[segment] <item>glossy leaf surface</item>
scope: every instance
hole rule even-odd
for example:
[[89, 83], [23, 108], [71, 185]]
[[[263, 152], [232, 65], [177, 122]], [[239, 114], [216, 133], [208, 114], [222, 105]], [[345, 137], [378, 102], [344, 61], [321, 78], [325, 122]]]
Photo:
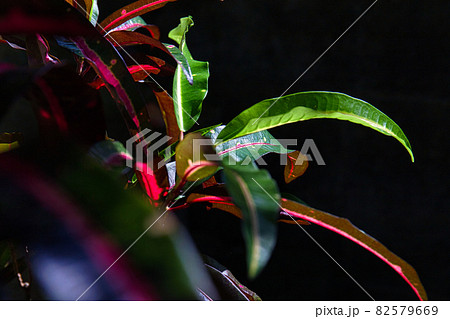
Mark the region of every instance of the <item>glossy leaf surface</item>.
[[172, 2], [177, 0], [139, 0], [125, 6], [117, 10], [100, 23], [100, 25], [104, 32], [106, 32], [124, 23], [125, 22], [138, 16], [165, 6], [168, 2]]
[[252, 165], [228, 165], [224, 164], [224, 171], [226, 182], [226, 188], [233, 198], [233, 200], [242, 211], [243, 217], [243, 234], [247, 249], [247, 259], [249, 276], [253, 278], [261, 271], [268, 261], [276, 242], [277, 229], [276, 225], [279, 209], [277, 201], [280, 199], [276, 183], [270, 176], [266, 170], [260, 170], [256, 167]]
[[196, 122], [200, 115], [203, 101], [206, 96], [208, 89], [209, 67], [208, 62], [197, 61], [192, 58], [186, 43], [186, 34], [190, 28], [194, 24], [190, 16], [180, 20], [180, 25], [169, 33], [169, 37], [175, 41], [180, 45], [180, 50], [189, 63], [193, 78], [193, 83], [190, 83], [185, 77], [181, 68], [177, 66], [173, 82], [173, 96], [175, 112], [176, 117], [180, 130], [184, 132], [188, 131]]
[[341, 93], [327, 92], [321, 92], [305, 92], [297, 93], [285, 96], [278, 99], [267, 99], [252, 106], [244, 111], [227, 124], [224, 130], [219, 134], [218, 138], [227, 141], [231, 139], [286, 124], [307, 120], [324, 118], [345, 120], [366, 126], [386, 135], [396, 138], [408, 151], [413, 162], [414, 159], [410, 143], [400, 127], [386, 115], [368, 103]]
[[268, 153], [273, 153], [284, 154], [292, 151], [286, 149], [281, 143], [266, 130], [254, 133], [241, 137], [236, 138], [223, 143], [217, 140], [217, 136], [226, 127], [223, 125], [213, 129], [204, 135], [212, 139], [213, 143], [216, 144], [216, 151], [221, 158], [227, 156], [238, 162], [244, 162], [248, 163], [256, 160]]
[[349, 220], [342, 218], [314, 209], [302, 204], [282, 198], [281, 203], [282, 209], [291, 216], [302, 218], [314, 224], [317, 224], [351, 240], [369, 251], [385, 262], [397, 272], [412, 288], [421, 300], [427, 300], [427, 296], [424, 288], [414, 268], [389, 250], [382, 244], [353, 225]]
[[134, 18], [127, 21], [115, 28], [108, 32], [119, 31], [132, 31], [136, 30], [136, 29], [146, 25], [146, 23], [142, 17], [138, 16]]
[[216, 154], [209, 139], [205, 138], [199, 133], [190, 133], [176, 146], [176, 167], [178, 176], [185, 178], [188, 181], [196, 181], [208, 177], [216, 172], [218, 163], [210, 160]]

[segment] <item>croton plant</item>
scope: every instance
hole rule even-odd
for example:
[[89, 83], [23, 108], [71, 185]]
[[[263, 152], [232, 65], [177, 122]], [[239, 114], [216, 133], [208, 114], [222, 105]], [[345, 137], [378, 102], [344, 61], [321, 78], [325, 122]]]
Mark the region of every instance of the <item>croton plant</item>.
[[[368, 103], [341, 93], [315, 91], [291, 94], [275, 99], [267, 99], [246, 109], [227, 124], [193, 130], [208, 91], [209, 64], [193, 58], [187, 46], [188, 31], [194, 24], [191, 17], [182, 18], [179, 25], [167, 34], [172, 43], [161, 43], [159, 29], [145, 21], [142, 16], [175, 0], [141, 0], [132, 2], [100, 22], [97, 0], [15, 0], [3, 2], [0, 9], [0, 41], [4, 51], [15, 52], [13, 62], [1, 61], [0, 156], [0, 298], [9, 299], [12, 287], [23, 287], [27, 298], [44, 298], [54, 300], [181, 300], [202, 299], [260, 300], [258, 296], [239, 282], [224, 266], [197, 251], [188, 231], [176, 217], [178, 211], [197, 203], [240, 217], [245, 242], [249, 279], [257, 276], [269, 260], [277, 239], [277, 223], [290, 223], [294, 227], [316, 224], [347, 238], [366, 249], [391, 266], [411, 287], [421, 300], [427, 298], [418, 276], [411, 266], [347, 220], [313, 208], [291, 196], [280, 196], [279, 187], [266, 169], [258, 167], [258, 159], [268, 153], [279, 153], [286, 158], [285, 179], [287, 184], [302, 175], [308, 166], [307, 156], [296, 150], [288, 150], [267, 131], [274, 127], [316, 118], [332, 118], [361, 124], [398, 140], [414, 159], [410, 144], [398, 125], [387, 116]], [[154, 125], [161, 118], [165, 125], [165, 132], [158, 132]], [[118, 127], [126, 128], [124, 135]], [[159, 142], [163, 133], [165, 143]]]

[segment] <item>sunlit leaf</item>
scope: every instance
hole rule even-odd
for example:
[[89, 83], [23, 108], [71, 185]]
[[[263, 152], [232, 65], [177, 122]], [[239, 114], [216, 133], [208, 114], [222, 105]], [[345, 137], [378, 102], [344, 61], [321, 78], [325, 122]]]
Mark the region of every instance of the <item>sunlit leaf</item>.
[[146, 25], [146, 23], [144, 19], [142, 17], [138, 16], [134, 18], [127, 21], [115, 28], [108, 32], [119, 31], [133, 31], [141, 27]]
[[190, 66], [188, 61], [178, 48], [173, 45], [164, 44], [157, 40], [151, 37], [137, 32], [125, 31], [116, 31], [109, 33], [106, 37], [114, 46], [120, 48], [129, 46], [140, 45], [148, 45], [158, 49], [172, 57], [174, 59], [178, 66], [180, 66], [184, 74], [190, 83], [192, 84], [193, 78]]
[[18, 148], [23, 141], [23, 134], [19, 132], [9, 133], [1, 133], [0, 131], [0, 153], [8, 152], [9, 151]]
[[206, 136], [212, 139], [213, 143], [216, 144], [216, 152], [222, 157], [228, 156], [237, 162], [241, 162], [245, 161], [248, 163], [256, 160], [268, 153], [272, 153], [285, 154], [292, 151], [287, 149], [266, 130], [258, 132], [234, 139], [222, 143], [217, 138], [218, 134], [226, 127], [223, 125], [213, 129], [204, 136]]
[[228, 165], [224, 164], [224, 171], [226, 182], [226, 188], [233, 198], [233, 200], [242, 211], [243, 217], [243, 235], [246, 243], [248, 267], [249, 276], [253, 278], [261, 271], [268, 261], [275, 245], [277, 230], [276, 223], [279, 211], [278, 203], [280, 196], [275, 182], [266, 170], [260, 170], [256, 167], [252, 165]]
[[100, 23], [100, 25], [103, 31], [106, 32], [120, 25], [125, 22], [138, 16], [165, 6], [168, 2], [177, 1], [175, 0], [140, 0], [134, 2], [119, 9], [113, 13]]
[[180, 66], [176, 68], [173, 84], [173, 97], [176, 117], [180, 130], [184, 132], [188, 131], [197, 121], [200, 115], [203, 101], [206, 96], [208, 89], [209, 67], [208, 62], [195, 61], [192, 57], [186, 43], [186, 34], [193, 25], [193, 20], [189, 17], [180, 19], [180, 25], [169, 33], [169, 37], [175, 41], [180, 45], [180, 50], [188, 62], [193, 76], [193, 84], [186, 79]]
[[89, 18], [89, 20], [95, 27], [97, 24], [99, 14], [99, 10], [97, 0], [86, 0], [91, 3], [90, 8], [88, 5]]
[[196, 181], [208, 177], [216, 172], [218, 163], [210, 159], [216, 155], [210, 139], [205, 138], [199, 133], [191, 133], [186, 135], [184, 139], [176, 146], [176, 167], [178, 176], [185, 178], [188, 181]]
[[349, 220], [335, 216], [287, 199], [282, 199], [281, 202], [282, 209], [291, 216], [301, 218], [335, 232], [340, 235], [346, 237], [369, 251], [385, 262], [390, 266], [405, 279], [421, 300], [427, 300], [427, 295], [415, 270], [407, 263], [389, 250], [379, 242], [354, 226]]
[[327, 92], [302, 92], [289, 95], [276, 99], [268, 99], [258, 103], [247, 109], [240, 114], [227, 124], [224, 130], [219, 134], [218, 138], [227, 141], [231, 139], [260, 131], [285, 124], [312, 119], [329, 118], [349, 121], [369, 127], [386, 135], [396, 138], [408, 151], [411, 156], [412, 161], [414, 161], [410, 143], [403, 132], [398, 125], [383, 113], [368, 103], [341, 93]]

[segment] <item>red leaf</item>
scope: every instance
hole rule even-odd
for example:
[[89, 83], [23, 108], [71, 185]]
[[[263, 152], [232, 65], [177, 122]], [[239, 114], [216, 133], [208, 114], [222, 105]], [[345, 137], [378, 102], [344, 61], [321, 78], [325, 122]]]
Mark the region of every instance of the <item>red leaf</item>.
[[[124, 81], [129, 80], [125, 78], [130, 76], [121, 60], [113, 59], [104, 62], [104, 57], [100, 56], [93, 48], [92, 49], [86, 40], [80, 37], [74, 37], [72, 39], [83, 54], [92, 64], [96, 69], [98, 74], [102, 77], [103, 81], [113, 88], [117, 97], [125, 107], [136, 128], [140, 127], [139, 121], [133, 103], [132, 98], [125, 89], [119, 78]], [[116, 74], [114, 71], [115, 67], [117, 69]]]
[[154, 90], [154, 93], [157, 99], [163, 118], [166, 128], [166, 135], [172, 138], [171, 143], [175, 142], [179, 139], [180, 131], [176, 120], [173, 102], [173, 100], [166, 91], [158, 91]]
[[[218, 193], [223, 193], [223, 186], [215, 187], [213, 186], [209, 188], [214, 190], [208, 191], [212, 194], [210, 195], [195, 193], [193, 193], [188, 196], [186, 203], [190, 204], [203, 202], [210, 203], [210, 208], [215, 208], [229, 213], [241, 219], [242, 219], [242, 213], [240, 209], [232, 202], [232, 198], [228, 196], [218, 195], [211, 195], [218, 191]], [[281, 222], [291, 224], [309, 225], [310, 223], [305, 221], [301, 218], [296, 218], [294, 222], [291, 217], [287, 218], [281, 211], [278, 222]]]
[[170, 55], [170, 53], [164, 45], [160, 41], [153, 38], [149, 36], [142, 34], [138, 32], [126, 31], [114, 31], [110, 33], [105, 37], [116, 47], [124, 47], [134, 45], [148, 45], [159, 49], [165, 53]]
[[293, 151], [295, 152], [288, 153], [287, 156], [288, 161], [285, 167], [284, 173], [285, 183], [289, 183], [304, 174], [308, 166], [308, 161], [306, 156], [302, 154], [298, 151]]
[[100, 23], [103, 32], [107, 33], [106, 32], [112, 29], [133, 18], [138, 16], [165, 6], [168, 2], [172, 2], [177, 0], [140, 0], [132, 3], [118, 10], [113, 13]]
[[395, 270], [412, 288], [421, 300], [427, 300], [427, 296], [424, 288], [414, 268], [389, 250], [379, 242], [354, 226], [349, 220], [335, 216], [283, 198], [281, 204], [284, 212], [296, 218], [301, 218], [335, 232], [351, 240], [369, 251], [385, 262]]

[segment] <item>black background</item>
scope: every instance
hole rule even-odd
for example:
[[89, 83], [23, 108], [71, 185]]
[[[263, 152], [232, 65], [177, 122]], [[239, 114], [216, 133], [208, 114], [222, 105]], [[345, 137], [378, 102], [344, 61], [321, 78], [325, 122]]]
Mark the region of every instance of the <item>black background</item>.
[[[379, 0], [287, 93], [311, 90], [339, 91], [367, 101], [379, 108], [399, 124], [411, 142], [416, 160], [412, 164], [407, 152], [396, 140], [356, 124], [332, 120], [318, 120], [294, 124], [271, 130], [276, 138], [297, 138], [300, 146], [306, 138], [313, 138], [327, 165], [322, 167], [312, 163], [304, 176], [288, 185], [284, 184], [277, 156], [266, 156], [272, 176], [278, 179], [281, 191], [294, 193], [312, 206], [349, 219], [357, 226], [376, 238], [416, 268], [431, 300], [450, 299], [448, 216], [448, 155], [447, 122], [449, 118], [449, 21], [450, 1], [387, 1]], [[226, 123], [244, 109], [261, 100], [281, 95], [344, 31], [373, 1], [311, 1], [215, 0], [199, 1], [185, 0], [172, 3], [145, 16], [145, 21], [160, 26], [163, 41], [169, 42], [166, 35], [184, 16], [192, 15], [196, 24], [188, 34], [188, 45], [195, 59], [209, 61], [211, 74], [209, 91], [199, 123], [204, 127], [220, 122]], [[201, 251], [217, 259], [265, 300], [366, 300], [371, 299], [296, 225], [280, 225], [277, 247], [267, 267], [255, 281], [246, 278], [245, 255], [238, 219], [221, 212], [205, 211], [199, 206], [181, 214], [188, 225]], [[414, 299], [415, 295], [395, 271], [364, 249], [333, 233], [316, 226], [306, 226], [306, 230], [377, 300]], [[128, 1], [109, 1], [101, 7], [102, 17]]]

